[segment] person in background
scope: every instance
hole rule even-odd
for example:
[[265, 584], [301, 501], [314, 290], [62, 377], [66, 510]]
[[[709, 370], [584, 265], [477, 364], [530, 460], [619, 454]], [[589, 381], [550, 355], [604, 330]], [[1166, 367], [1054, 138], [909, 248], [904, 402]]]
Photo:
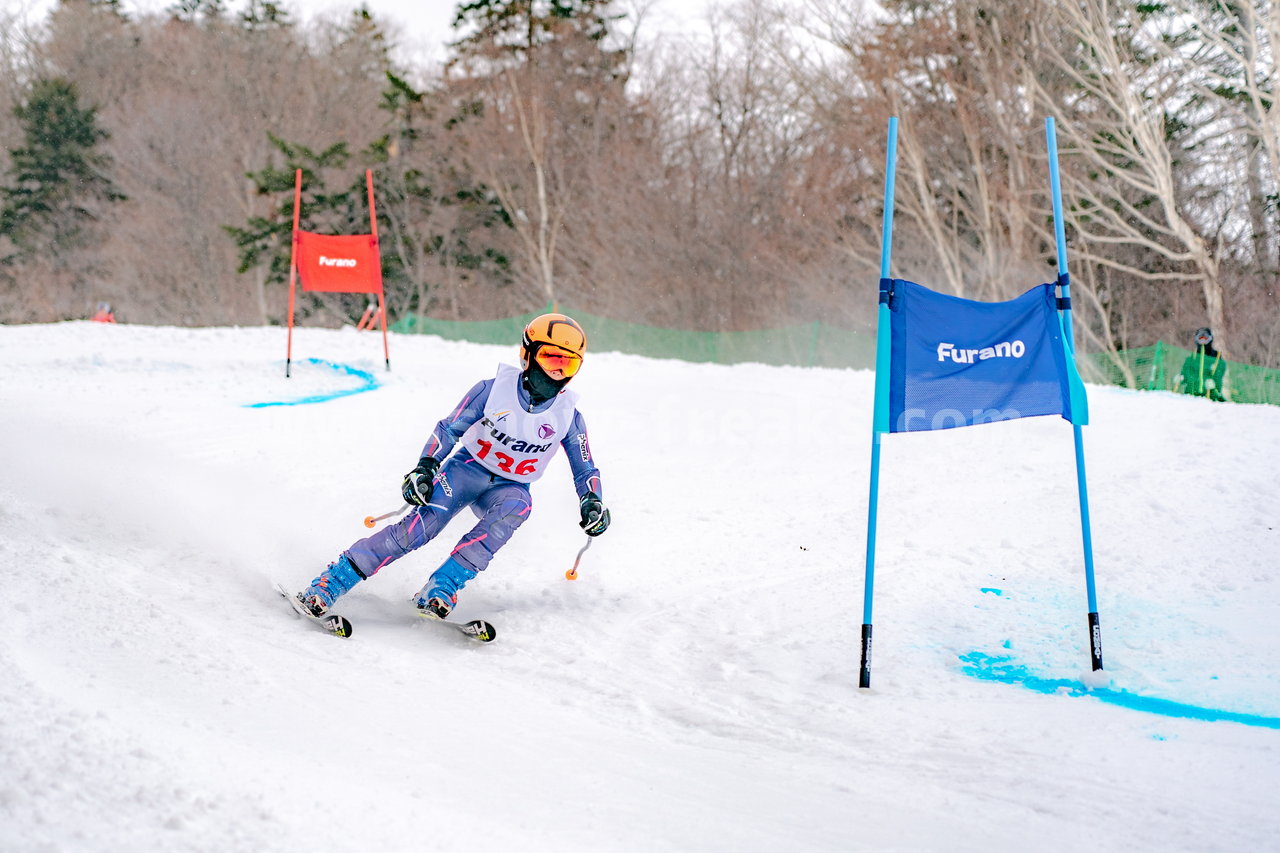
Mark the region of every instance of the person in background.
[[111, 323], [115, 322], [114, 314], [109, 303], [104, 301], [98, 303], [96, 311], [90, 319], [96, 322]]
[[470, 507], [479, 520], [415, 596], [415, 605], [424, 618], [445, 619], [456, 604], [458, 592], [481, 572], [527, 518], [533, 506], [529, 486], [541, 476], [560, 448], [566, 451], [579, 500], [580, 526], [592, 538], [605, 532], [612, 518], [603, 503], [600, 473], [592, 459], [585, 423], [577, 408], [578, 395], [565, 387], [581, 368], [587, 341], [580, 324], [565, 315], [553, 313], [537, 317], [525, 327], [520, 349], [520, 367], [500, 363], [495, 377], [475, 383], [452, 413], [439, 422], [421, 452], [418, 464], [403, 478], [402, 497], [415, 509], [398, 522], [350, 546], [296, 597], [312, 616], [323, 616], [337, 598], [390, 563], [432, 541], [458, 512]]
[[1203, 327], [1195, 331], [1194, 342], [1197, 350], [1186, 358], [1175, 381], [1174, 390], [1178, 392], [1198, 396], [1203, 396], [1215, 401], [1226, 401], [1226, 362], [1213, 344], [1213, 334], [1209, 328]]

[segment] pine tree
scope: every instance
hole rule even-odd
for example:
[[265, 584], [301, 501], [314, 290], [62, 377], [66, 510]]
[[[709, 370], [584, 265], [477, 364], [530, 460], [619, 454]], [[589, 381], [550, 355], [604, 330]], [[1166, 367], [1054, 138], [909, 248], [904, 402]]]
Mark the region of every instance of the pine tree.
[[554, 47], [553, 52], [563, 54], [559, 62], [574, 77], [617, 80], [625, 77], [629, 56], [625, 48], [610, 44], [611, 26], [625, 16], [608, 12], [609, 0], [472, 0], [458, 5], [453, 27], [464, 35], [450, 45], [456, 53], [450, 65], [479, 61], [484, 70], [473, 67], [470, 73], [490, 73], [528, 61], [535, 54]]
[[57, 78], [36, 81], [26, 102], [13, 110], [24, 129], [24, 145], [10, 151], [9, 185], [0, 190], [0, 235], [7, 237], [18, 250], [7, 261], [33, 255], [50, 256], [80, 248], [95, 237], [93, 226], [99, 219], [100, 203], [124, 200], [107, 175], [111, 160], [97, 148], [109, 135], [98, 126], [94, 107], [81, 107], [74, 84]]
[[258, 195], [280, 199], [266, 215], [251, 216], [245, 227], [222, 226], [237, 245], [239, 259], [238, 274], [262, 264], [268, 267], [267, 282], [275, 284], [288, 283], [296, 170], [301, 169], [303, 190], [299, 224], [302, 230], [336, 234], [365, 232], [368, 227], [368, 215], [363, 206], [363, 196], [352, 187], [329, 192], [324, 179], [329, 172], [342, 169], [350, 158], [347, 142], [337, 142], [318, 152], [302, 144], [291, 143], [268, 134], [271, 144], [284, 159], [283, 167], [268, 166], [247, 176], [253, 181]]
[[388, 301], [393, 316], [411, 312], [423, 315], [444, 310], [458, 316], [460, 291], [468, 288], [473, 298], [483, 298], [472, 286], [484, 282], [484, 291], [509, 284], [511, 263], [504, 233], [513, 224], [494, 193], [469, 172], [454, 146], [449, 121], [440, 117], [441, 92], [416, 91], [406, 80], [389, 71], [381, 105], [389, 114], [388, 133], [361, 153], [372, 166], [380, 196], [382, 261]]

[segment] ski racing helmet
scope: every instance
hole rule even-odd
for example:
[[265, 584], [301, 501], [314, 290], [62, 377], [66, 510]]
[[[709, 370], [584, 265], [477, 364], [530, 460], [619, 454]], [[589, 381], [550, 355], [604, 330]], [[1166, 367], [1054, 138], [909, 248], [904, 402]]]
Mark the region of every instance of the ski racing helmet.
[[[570, 317], [559, 313], [546, 313], [535, 318], [527, 324], [523, 332], [520, 353], [523, 383], [536, 402], [549, 399], [561, 390], [579, 371], [587, 345], [585, 333], [580, 325]], [[557, 380], [548, 375], [554, 371], [561, 371], [562, 378]]]

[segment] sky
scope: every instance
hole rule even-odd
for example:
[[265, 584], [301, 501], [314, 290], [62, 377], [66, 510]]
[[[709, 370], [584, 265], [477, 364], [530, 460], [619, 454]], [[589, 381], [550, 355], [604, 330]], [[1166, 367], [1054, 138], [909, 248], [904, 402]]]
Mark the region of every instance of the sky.
[[564, 455], [532, 487], [534, 511], [486, 570], [463, 590], [454, 616], [492, 621], [498, 639], [484, 646], [416, 617], [410, 598], [475, 522], [464, 512], [437, 539], [362, 582], [335, 605], [356, 627], [348, 640], [327, 636], [293, 614], [272, 584], [298, 589], [368, 530], [362, 520], [400, 507], [399, 486], [435, 423], [517, 349], [392, 334], [388, 372], [379, 333], [295, 328], [292, 379], [284, 378], [286, 331], [278, 327], [188, 329], [80, 322], [0, 327], [0, 551], [0, 851], [528, 851], [532, 853], [687, 853], [1179, 851], [1274, 851], [1280, 832], [1280, 523], [1280, 408], [1089, 385], [1091, 423], [1085, 428], [1104, 671], [1091, 673], [1071, 425], [1056, 416], [883, 438], [871, 689], [857, 688], [874, 374], [870, 371], [687, 363], [590, 350], [575, 383], [613, 523], [583, 556], [575, 582], [564, 578], [584, 540]]

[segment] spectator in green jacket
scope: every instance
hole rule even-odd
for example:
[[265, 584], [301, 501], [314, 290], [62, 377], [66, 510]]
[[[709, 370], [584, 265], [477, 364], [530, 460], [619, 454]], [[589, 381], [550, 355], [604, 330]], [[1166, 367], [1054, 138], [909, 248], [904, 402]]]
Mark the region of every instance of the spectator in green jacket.
[[1213, 346], [1213, 336], [1210, 328], [1199, 328], [1195, 334], [1196, 351], [1185, 360], [1175, 381], [1174, 390], [1179, 392], [1197, 396], [1203, 396], [1215, 401], [1224, 401], [1226, 390], [1225, 382], [1226, 362]]

